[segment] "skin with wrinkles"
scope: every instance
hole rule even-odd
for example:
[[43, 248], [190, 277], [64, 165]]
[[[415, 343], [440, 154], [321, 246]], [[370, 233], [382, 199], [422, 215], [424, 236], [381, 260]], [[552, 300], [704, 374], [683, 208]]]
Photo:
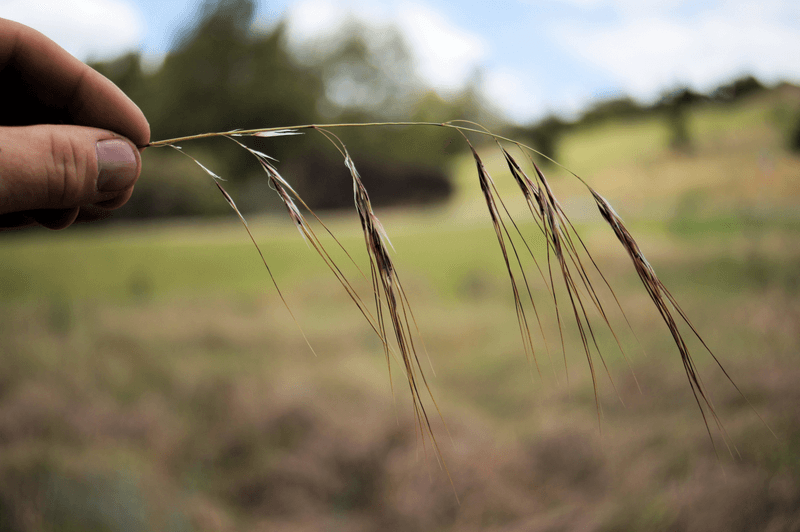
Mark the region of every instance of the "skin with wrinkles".
[[110, 139], [127, 139], [134, 147], [148, 145], [150, 134], [149, 124], [139, 108], [112, 82], [72, 56], [51, 40], [37, 31], [9, 20], [0, 19], [0, 87], [6, 103], [0, 107], [0, 227], [5, 228], [39, 224], [52, 228], [64, 228], [77, 219], [92, 219], [104, 217], [109, 209], [117, 208], [128, 201], [141, 168], [139, 150], [133, 150], [136, 155], [136, 171], [131, 182], [121, 190], [102, 192], [97, 190], [98, 163], [95, 149], [97, 142]]

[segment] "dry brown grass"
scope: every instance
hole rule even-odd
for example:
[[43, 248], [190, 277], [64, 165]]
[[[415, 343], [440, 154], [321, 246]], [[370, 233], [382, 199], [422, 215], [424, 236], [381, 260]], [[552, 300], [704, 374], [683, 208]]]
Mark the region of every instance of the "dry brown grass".
[[[298, 266], [285, 234], [277, 238], [281, 256], [261, 244], [286, 297], [251, 282], [241, 289], [219, 265], [232, 253], [225, 224], [165, 232], [151, 250], [138, 227], [134, 249], [109, 240], [86, 247], [84, 235], [64, 246], [84, 261], [71, 270], [46, 241], [30, 241], [32, 277], [25, 279], [6, 267], [0, 274], [20, 285], [0, 307], [0, 529], [215, 530], [727, 530], [800, 530], [798, 351], [797, 244], [794, 230], [777, 224], [755, 232], [687, 236], [661, 229], [649, 234], [641, 249], [604, 197], [589, 188], [586, 201], [612, 228], [573, 226], [561, 206], [563, 186], [504, 138], [498, 150], [477, 143], [478, 131], [465, 131], [477, 148], [471, 162], [485, 188], [477, 205], [483, 220], [495, 221], [494, 233], [452, 223], [443, 232], [430, 225], [445, 218], [381, 212], [379, 223], [344, 146], [341, 155], [353, 172], [355, 199], [361, 194], [358, 226], [342, 242], [366, 245], [369, 275], [362, 275], [317, 218], [311, 215], [268, 155], [252, 151], [287, 210], [292, 224], [326, 265], [321, 274], [301, 264], [303, 272], [282, 280]], [[439, 376], [429, 380], [451, 432], [448, 440], [437, 416], [429, 420], [453, 481], [422, 456], [418, 435], [424, 427], [407, 371], [393, 371], [394, 379], [412, 390], [411, 408], [396, 406], [386, 384], [386, 366], [405, 368], [391, 311], [391, 296], [399, 310], [413, 301], [416, 320], [399, 312], [402, 335], [423, 330]], [[116, 300], [98, 287], [89, 298], [58, 296], [56, 273], [74, 281], [83, 272], [93, 283], [103, 270], [113, 271], [124, 294], [129, 274], [153, 284]], [[734, 459], [714, 453], [697, 410], [709, 412], [699, 385], [714, 391], [713, 406], [739, 452]], [[706, 355], [683, 317], [690, 313], [745, 394], [779, 436], [774, 440], [710, 356], [688, 359], [684, 346]], [[161, 291], [173, 276], [187, 273], [183, 253], [206, 271], [192, 291]], [[636, 331], [649, 357], [632, 348], [629, 371], [618, 346], [637, 345], [624, 321]], [[320, 356], [315, 357], [285, 315], [287, 302]], [[144, 265], [131, 259], [164, 255], [166, 248], [193, 240], [165, 261]], [[650, 173], [690, 168], [683, 159], [667, 161]], [[483, 256], [496, 249], [494, 238], [507, 252], [488, 268]], [[382, 283], [397, 284], [402, 268], [403, 294], [389, 296]], [[569, 360], [570, 384], [560, 383], [563, 357]], [[246, 225], [254, 234], [273, 227], [271, 221]], [[395, 256], [384, 240], [384, 223], [400, 253]], [[662, 279], [681, 300], [685, 313], [674, 305]], [[405, 352], [414, 372], [423, 370], [412, 351]], [[640, 160], [622, 170], [650, 172]], [[534, 375], [533, 346], [544, 378]], [[334, 220], [337, 235], [352, 216]], [[214, 248], [216, 253], [195, 255], [195, 248]], [[602, 434], [598, 433], [596, 409], [602, 412]], [[599, 370], [578, 368], [583, 358]], [[525, 371], [525, 350], [531, 355], [530, 371]], [[602, 386], [606, 372], [615, 386]]]
[[[165, 529], [169, 519], [186, 519], [193, 530], [315, 530], [334, 527], [350, 530], [615, 530], [798, 530], [800, 487], [797, 481], [798, 397], [797, 331], [782, 330], [783, 352], [731, 364], [742, 385], [783, 439], [772, 442], [735, 390], [721, 386], [723, 377], [709, 379], [708, 386], [720, 390], [715, 403], [742, 455], [721, 465], [692, 415], [693, 405], [683, 400], [685, 384], [668, 362], [638, 361], [634, 366], [644, 394], [629, 375], [616, 383], [628, 407], [619, 407], [612, 390], [600, 390], [607, 430], [598, 438], [591, 406], [594, 400], [590, 375], [576, 374], [569, 388], [560, 386], [526, 392], [532, 407], [521, 418], [504, 423], [482, 414], [453, 393], [476, 392], [463, 377], [441, 388], [453, 443], [442, 447], [462, 502], [457, 505], [447, 478], [420, 458], [413, 413], [396, 409], [386, 390], [381, 360], [363, 346], [327, 344], [326, 356], [307, 356], [302, 340], [284, 345], [294, 332], [263, 328], [263, 317], [282, 308], [277, 296], [238, 306], [228, 301], [176, 301], [140, 306], [105, 306], [99, 321], [79, 314], [71, 333], [50, 332], [44, 309], [38, 303], [4, 312], [4, 327], [15, 327], [17, 343], [31, 347], [18, 358], [39, 366], [3, 391], [0, 413], [0, 500], [17, 530], [46, 529], [53, 519], [86, 527], [103, 511], [118, 529], [140, 511], [150, 524], [140, 529]], [[797, 312], [796, 302], [775, 295], [724, 317], [738, 316], [740, 328], [783, 327], [769, 316]], [[63, 341], [58, 358], [33, 340], [52, 337]], [[80, 331], [87, 322], [94, 326], [88, 339]], [[122, 504], [112, 505], [102, 493], [117, 497]], [[6, 354], [17, 352], [5, 341]]]
[[[531, 156], [540, 154], [528, 146], [493, 133], [478, 124], [460, 121], [443, 123], [392, 123], [311, 125], [204, 134], [150, 143], [151, 147], [170, 146], [182, 152], [176, 143], [216, 136], [234, 141], [257, 158], [293, 222], [323, 260], [378, 335], [384, 349], [391, 384], [392, 355], [399, 351], [403, 371], [408, 382], [419, 436], [429, 435], [438, 457], [441, 453], [422, 399], [421, 390], [436, 404], [419, 360], [414, 332], [418, 327], [396, 269], [386, 246], [388, 235], [373, 211], [365, 188], [344, 143], [330, 129], [347, 127], [430, 126], [451, 128], [462, 134], [476, 161], [478, 178], [510, 280], [524, 354], [541, 375], [526, 305], [530, 303], [548, 356], [550, 351], [539, 312], [535, 304], [528, 273], [521, 254], [530, 257], [553, 300], [567, 380], [569, 376], [564, 338], [564, 327], [553, 270], [553, 258], [570, 306], [570, 314], [577, 329], [590, 371], [599, 421], [602, 415], [598, 392], [596, 358], [600, 362], [612, 386], [616, 389], [613, 378], [601, 351], [596, 331], [598, 326], [590, 319], [590, 311], [596, 311], [598, 319], [611, 333], [621, 353], [628, 359], [592, 281], [591, 270], [595, 271], [621, 310], [619, 300], [555, 196], [546, 178]], [[373, 312], [367, 309], [362, 298], [327, 251], [296, 204], [295, 199], [320, 223], [319, 219], [279, 173], [271, 157], [244, 144], [238, 138], [250, 136], [269, 137], [300, 134], [306, 130], [319, 131], [339, 150], [352, 177], [355, 205], [364, 234], [372, 282]], [[733, 386], [738, 388], [674, 298], [659, 279], [623, 222], [608, 201], [577, 175], [567, 170], [572, 176], [585, 185], [601, 214], [630, 258], [645, 290], [661, 316], [678, 349], [685, 372], [713, 445], [710, 419], [732, 453], [723, 425], [716, 412], [674, 314], [682, 321], [710, 354]], [[497, 143], [512, 178], [520, 188], [529, 211], [545, 240], [546, 274], [537, 261], [536, 254], [511, 214], [467, 134], [485, 136]], [[244, 225], [292, 319], [298, 323], [280, 290], [263, 254], [234, 201], [223, 187], [219, 176], [192, 158], [207, 172]], [[503, 144], [517, 147], [528, 160], [535, 179], [531, 179]], [[387, 316], [392, 335], [387, 334]]]

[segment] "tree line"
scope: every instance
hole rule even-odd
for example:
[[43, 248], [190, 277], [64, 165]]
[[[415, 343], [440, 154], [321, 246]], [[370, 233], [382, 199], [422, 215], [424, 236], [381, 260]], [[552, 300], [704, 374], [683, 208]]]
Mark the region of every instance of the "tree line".
[[[623, 96], [601, 100], [590, 106], [574, 120], [568, 120], [553, 114], [533, 124], [515, 128], [514, 132], [515, 138], [525, 139], [540, 152], [554, 159], [558, 157], [558, 144], [563, 135], [573, 130], [585, 127], [589, 127], [612, 121], [651, 117], [655, 116], [663, 120], [669, 131], [669, 142], [672, 149], [679, 151], [689, 151], [693, 143], [687, 123], [687, 114], [691, 108], [703, 104], [714, 103], [722, 105], [735, 103], [746, 97], [767, 89], [765, 85], [752, 75], [745, 75], [728, 82], [724, 83], [706, 93], [701, 93], [685, 87], [665, 92], [653, 104], [642, 103], [629, 96]], [[800, 139], [800, 115], [798, 117], [796, 137]], [[798, 148], [800, 151], [800, 140], [798, 140]]]
[[[290, 52], [284, 21], [263, 32], [253, 32], [254, 0], [207, 0], [196, 23], [181, 34], [159, 66], [147, 68], [140, 53], [131, 53], [110, 61], [93, 63], [93, 67], [113, 81], [138, 104], [150, 122], [153, 140], [207, 132], [318, 123], [380, 121], [445, 121], [455, 117], [481, 120], [476, 90], [468, 88], [456, 99], [446, 101], [422, 84], [411, 82], [411, 59], [398, 32], [386, 29], [379, 40], [369, 35], [370, 29], [353, 21], [338, 39], [320, 43], [306, 55]], [[375, 204], [414, 204], [444, 201], [452, 191], [446, 167], [454, 152], [453, 132], [438, 128], [382, 128], [366, 130], [348, 130], [344, 138]], [[144, 176], [137, 185], [137, 192], [119, 213], [121, 217], [151, 217], [224, 213], [227, 206], [216, 197], [214, 187], [205, 187], [186, 175], [201, 175], [190, 160], [165, 149], [151, 149], [144, 158]], [[312, 208], [336, 208], [352, 206], [352, 184], [340, 154], [321, 135], [312, 133], [285, 138], [255, 139], [253, 146], [280, 160], [280, 168]], [[253, 156], [222, 138], [188, 142], [183, 148], [230, 182], [227, 186], [245, 212], [278, 206]]]
[[[284, 20], [267, 30], [253, 31], [254, 0], [206, 0], [197, 21], [178, 35], [170, 52], [157, 67], [146, 67], [139, 52], [91, 65], [112, 80], [140, 106], [150, 123], [154, 140], [207, 132], [318, 123], [391, 121], [418, 121], [439, 122], [458, 118], [482, 122], [530, 145], [552, 158], [557, 158], [559, 141], [569, 130], [614, 120], [654, 115], [662, 116], [670, 130], [672, 148], [688, 149], [692, 143], [686, 123], [687, 109], [704, 102], [729, 103], [766, 88], [756, 77], [744, 76], [702, 95], [686, 88], [665, 93], [657, 102], [645, 105], [627, 96], [597, 102], [572, 121], [553, 115], [523, 127], [502, 122], [481, 97], [476, 81], [455, 98], [445, 100], [413, 78], [412, 58], [399, 32], [385, 28], [378, 30], [351, 21], [337, 38], [312, 43], [302, 51], [290, 49]], [[461, 143], [453, 131], [437, 128], [396, 128], [348, 129], [343, 136], [376, 205], [400, 205], [442, 202], [452, 194], [448, 165]], [[207, 178], [190, 160], [165, 149], [151, 149], [143, 159], [144, 173], [130, 202], [118, 212], [118, 216], [142, 218], [226, 213], [228, 206], [218, 198], [216, 189], [198, 181]], [[298, 137], [255, 139], [253, 146], [279, 159], [279, 168], [313, 209], [351, 208], [353, 186], [340, 154], [320, 135], [312, 132]], [[241, 209], [247, 212], [281, 207], [251, 155], [234, 144], [218, 138], [192, 142], [183, 147], [230, 182], [225, 186], [234, 194]]]

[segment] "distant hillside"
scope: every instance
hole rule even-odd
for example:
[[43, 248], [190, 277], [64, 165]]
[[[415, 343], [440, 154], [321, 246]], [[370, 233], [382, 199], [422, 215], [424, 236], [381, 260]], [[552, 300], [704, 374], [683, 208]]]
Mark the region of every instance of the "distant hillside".
[[567, 132], [608, 122], [656, 116], [665, 117], [673, 127], [673, 143], [679, 147], [688, 139], [682, 138], [688, 131], [681, 131], [686, 110], [711, 103], [724, 106], [729, 105], [763, 94], [776, 93], [777, 97], [800, 105], [800, 88], [787, 82], [783, 82], [773, 87], [766, 86], [755, 77], [748, 75], [722, 84], [706, 93], [699, 93], [685, 87], [667, 91], [653, 103], [642, 103], [628, 96], [598, 101], [589, 106], [581, 112], [578, 119], [568, 120], [555, 114], [546, 117], [538, 122], [511, 129], [511, 136], [524, 139], [543, 153], [556, 159], [559, 155], [558, 148]]
[[[591, 183], [619, 208], [621, 214], [641, 218], [665, 218], [675, 216], [701, 217], [722, 215], [761, 216], [795, 211], [800, 201], [800, 157], [788, 149], [789, 138], [800, 111], [800, 87], [784, 83], [772, 88], [759, 89], [729, 100], [707, 97], [693, 102], [682, 111], [687, 144], [677, 149], [672, 143], [673, 127], [670, 116], [655, 106], [621, 116], [572, 124], [565, 128], [560, 139], [558, 161]], [[475, 183], [473, 163], [466, 160], [459, 168], [458, 197], [468, 211], [476, 209], [481, 195]], [[568, 196], [584, 197], [578, 182], [557, 166], [543, 166], [555, 188]], [[489, 156], [489, 169], [495, 173], [498, 187], [513, 203], [516, 196], [516, 185], [504, 176], [505, 170], [501, 158]], [[592, 206], [576, 205], [578, 210]]]

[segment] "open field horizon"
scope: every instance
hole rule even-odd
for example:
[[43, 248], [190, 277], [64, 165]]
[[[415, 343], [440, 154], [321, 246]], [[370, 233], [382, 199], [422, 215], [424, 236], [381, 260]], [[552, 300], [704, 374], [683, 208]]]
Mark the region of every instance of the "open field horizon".
[[[686, 380], [677, 349], [635, 275], [630, 261], [577, 182], [548, 165], [543, 170], [616, 293], [634, 332], [629, 330], [608, 291], [600, 290], [633, 372], [608, 333], [597, 333], [611, 378], [598, 370], [599, 418], [585, 357], [573, 324], [564, 325], [566, 362], [563, 358], [551, 299], [533, 266], [530, 274], [546, 340], [531, 326], [541, 377], [523, 351], [505, 267], [469, 160], [455, 163], [457, 194], [449, 204], [422, 209], [377, 211], [395, 248], [394, 256], [435, 372], [427, 374], [450, 435], [436, 416], [430, 416], [454, 485], [416, 434], [406, 385], [395, 370], [392, 391], [381, 344], [340, 286], [289, 221], [264, 214], [248, 220], [291, 309], [318, 356], [309, 350], [239, 222], [232, 218], [86, 227], [59, 233], [28, 231], [0, 236], [0, 517], [0, 524], [12, 530], [732, 530], [800, 530], [800, 269], [800, 158], [787, 152], [774, 114], [797, 100], [774, 96], [746, 100], [724, 113], [709, 105], [689, 115], [693, 151], [675, 154], [667, 146], [666, 126], [658, 121], [613, 122], [566, 136], [560, 159], [614, 204], [655, 269], [775, 437], [694, 340], [690, 345], [734, 448], [728, 449], [712, 424], [713, 447]], [[486, 148], [486, 163], [520, 228], [543, 259], [542, 245], [498, 159]], [[363, 240], [355, 212], [321, 216], [364, 270]], [[370, 284], [344, 259], [341, 263], [368, 300]]]

